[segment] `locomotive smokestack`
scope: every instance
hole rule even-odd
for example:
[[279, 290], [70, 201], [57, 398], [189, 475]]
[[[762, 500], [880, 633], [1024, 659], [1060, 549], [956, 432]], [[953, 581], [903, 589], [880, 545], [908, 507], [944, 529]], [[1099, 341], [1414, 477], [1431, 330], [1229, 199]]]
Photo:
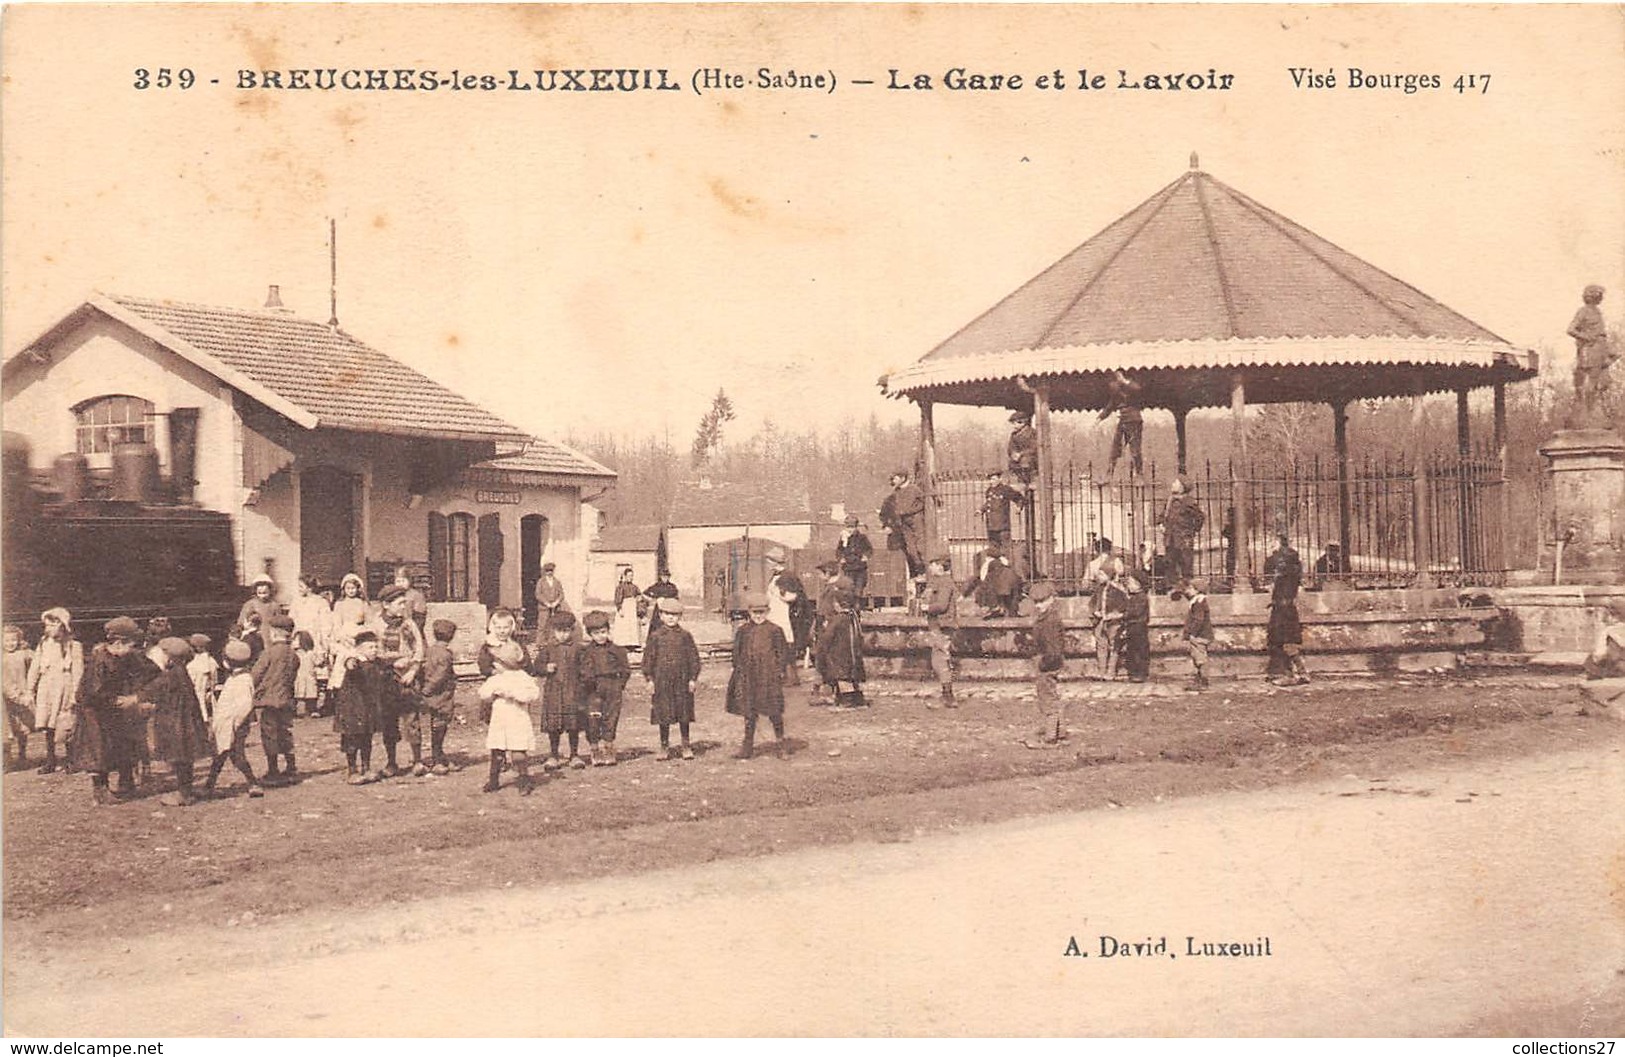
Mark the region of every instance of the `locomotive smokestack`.
[[287, 311], [280, 297], [279, 285], [271, 283], [264, 308], [277, 311]]

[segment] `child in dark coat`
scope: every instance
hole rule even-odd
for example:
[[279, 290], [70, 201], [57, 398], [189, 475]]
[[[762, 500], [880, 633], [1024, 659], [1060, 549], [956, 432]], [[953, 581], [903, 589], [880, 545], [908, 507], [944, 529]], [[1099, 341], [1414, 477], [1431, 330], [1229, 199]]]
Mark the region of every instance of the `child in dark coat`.
[[544, 679], [542, 691], [542, 729], [549, 737], [550, 753], [543, 769], [553, 772], [564, 766], [559, 754], [561, 736], [568, 734], [570, 768], [584, 769], [588, 762], [579, 755], [579, 735], [587, 726], [579, 669], [579, 645], [575, 640], [575, 617], [567, 612], [557, 612], [548, 619], [548, 631], [552, 640], [540, 644], [534, 659], [534, 674]]
[[393, 693], [395, 676], [392, 668], [379, 659], [379, 643], [376, 631], [364, 630], [355, 634], [352, 649], [344, 659], [345, 672], [337, 696], [336, 725], [341, 735], [341, 747], [347, 759], [348, 784], [361, 785], [384, 777], [381, 772], [375, 776], [370, 766], [374, 737], [379, 731], [385, 695]]
[[[299, 672], [299, 660], [290, 642], [293, 629], [293, 619], [280, 613], [271, 617], [265, 630], [266, 644], [254, 662], [251, 670], [254, 682], [254, 704], [260, 726], [262, 745], [267, 761], [266, 784], [275, 784], [284, 777], [292, 778], [296, 772], [293, 741], [292, 722], [295, 710], [295, 689]], [[285, 770], [279, 770], [278, 757], [286, 760]]]
[[160, 797], [160, 802], [166, 806], [186, 807], [196, 802], [193, 786], [195, 760], [213, 757], [210, 741], [187, 664], [194, 654], [188, 641], [177, 637], [164, 637], [157, 644], [166, 663], [163, 672], [141, 692], [142, 701], [151, 708], [150, 722], [156, 756], [169, 763], [177, 781], [177, 792]]
[[1209, 685], [1205, 670], [1208, 660], [1208, 651], [1214, 639], [1214, 634], [1208, 598], [1205, 592], [1205, 580], [1195, 580], [1183, 591], [1189, 602], [1183, 630], [1183, 636], [1193, 668], [1193, 678], [1187, 689], [1194, 691], [1205, 690]]
[[[132, 733], [145, 727], [133, 721], [138, 692], [159, 674], [139, 648], [140, 628], [132, 618], [118, 616], [104, 626], [104, 641], [92, 650], [77, 703], [69, 764], [92, 775], [94, 800], [98, 805], [112, 802], [113, 797], [133, 794], [136, 755]], [[120, 780], [117, 790], [110, 794], [108, 786], [109, 775], [117, 770]]]
[[754, 753], [754, 739], [758, 717], [767, 716], [776, 734], [776, 752], [781, 759], [789, 756], [784, 734], [784, 701], [783, 684], [789, 648], [781, 629], [768, 620], [768, 604], [765, 594], [757, 593], [745, 599], [750, 618], [736, 630], [733, 646], [733, 671], [727, 691], [726, 710], [745, 719], [744, 740], [734, 758], [750, 760]]
[[868, 706], [862, 691], [862, 684], [866, 679], [861, 636], [857, 621], [855, 596], [845, 590], [830, 596], [834, 614], [825, 624], [819, 636], [815, 652], [821, 681], [835, 690], [837, 707], [859, 708]]
[[1035, 658], [1035, 695], [1040, 728], [1024, 742], [1028, 749], [1057, 748], [1067, 737], [1064, 720], [1064, 703], [1059, 694], [1059, 680], [1064, 662], [1064, 630], [1060, 608], [1056, 607], [1053, 583], [1039, 580], [1028, 592], [1036, 613], [1031, 635]]
[[445, 776], [452, 769], [444, 750], [445, 739], [455, 711], [454, 701], [457, 678], [454, 668], [454, 658], [450, 645], [457, 631], [456, 623], [445, 619], [436, 619], [432, 626], [432, 641], [426, 646], [422, 674], [422, 693], [424, 705], [430, 720], [430, 760], [432, 773]]
[[642, 673], [651, 688], [651, 723], [659, 726], [661, 751], [670, 759], [676, 757], [670, 745], [670, 727], [675, 723], [679, 728], [681, 742], [680, 757], [685, 760], [695, 759], [690, 743], [690, 726], [695, 716], [695, 691], [700, 671], [700, 657], [693, 636], [679, 624], [684, 607], [676, 599], [661, 599], [657, 604], [656, 626], [651, 630], [642, 660]]
[[615, 766], [617, 762], [614, 745], [622, 706], [624, 687], [630, 676], [630, 666], [626, 648], [611, 641], [611, 616], [603, 611], [594, 610], [585, 614], [582, 620], [590, 641], [582, 647], [578, 656], [581, 690], [587, 709], [587, 728], [593, 766]]

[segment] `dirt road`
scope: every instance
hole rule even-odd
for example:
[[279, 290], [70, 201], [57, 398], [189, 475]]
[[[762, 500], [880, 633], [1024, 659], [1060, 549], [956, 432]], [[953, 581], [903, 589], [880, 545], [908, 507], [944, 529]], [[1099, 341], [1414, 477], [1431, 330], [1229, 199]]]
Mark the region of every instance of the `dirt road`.
[[[12, 1035], [1038, 1034], [1420, 1034], [1471, 1031], [1607, 1035], [1625, 1030], [1625, 751], [1611, 738], [1594, 749], [1450, 766], [1008, 823], [897, 843], [814, 850], [548, 887], [426, 900], [348, 915], [314, 911], [261, 927], [185, 927], [41, 965], [7, 964], [5, 1028]], [[1187, 943], [1259, 943], [1268, 939], [1269, 956], [1190, 956]], [[1102, 935], [1128, 943], [1167, 938], [1167, 954], [1101, 958]], [[1087, 957], [1064, 956], [1072, 937]]]

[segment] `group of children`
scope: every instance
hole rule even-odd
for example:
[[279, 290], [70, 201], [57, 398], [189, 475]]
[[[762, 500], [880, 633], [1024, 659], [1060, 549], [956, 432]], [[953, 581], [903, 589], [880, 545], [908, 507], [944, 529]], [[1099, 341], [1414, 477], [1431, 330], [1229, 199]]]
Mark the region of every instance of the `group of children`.
[[[598, 610], [587, 612], [580, 621], [588, 640], [581, 642], [573, 615], [560, 612], [550, 617], [542, 638], [529, 650], [516, 639], [517, 621], [513, 612], [499, 607], [491, 613], [477, 662], [484, 680], [478, 690], [491, 758], [485, 793], [497, 792], [505, 769], [512, 766], [520, 795], [528, 795], [534, 787], [528, 760], [539, 748], [530, 708], [540, 702], [539, 726], [549, 740], [542, 771], [617, 766], [619, 761], [615, 744], [631, 665], [626, 647], [612, 640], [612, 615]], [[658, 598], [655, 620], [643, 649], [641, 672], [651, 689], [651, 722], [659, 727], [661, 751], [670, 759], [692, 760], [691, 727], [695, 717], [694, 696], [700, 672], [700, 656], [693, 636], [680, 624], [683, 607], [675, 598]], [[582, 756], [579, 739], [586, 733], [589, 754]], [[678, 727], [680, 743], [671, 746], [671, 727]], [[567, 738], [568, 756], [560, 755]]]

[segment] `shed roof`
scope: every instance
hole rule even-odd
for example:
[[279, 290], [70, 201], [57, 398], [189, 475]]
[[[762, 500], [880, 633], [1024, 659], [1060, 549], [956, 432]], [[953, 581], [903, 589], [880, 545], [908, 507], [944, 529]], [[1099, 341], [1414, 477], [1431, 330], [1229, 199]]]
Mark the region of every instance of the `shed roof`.
[[617, 525], [604, 528], [593, 541], [590, 548], [594, 552], [656, 552], [662, 530], [660, 525]]
[[1192, 169], [1036, 276], [911, 365], [881, 380], [887, 392], [958, 403], [1029, 406], [1016, 378], [1052, 379], [1052, 404], [1059, 408], [1099, 408], [1107, 403], [1106, 382], [1114, 369], [1141, 371], [1147, 406], [1199, 406], [1228, 404], [1230, 376], [1243, 369], [1249, 402], [1389, 395], [1526, 378], [1535, 372], [1535, 357], [1414, 288], [1199, 170]]
[[813, 520], [809, 497], [804, 490], [799, 492], [788, 486], [776, 484], [744, 484], [729, 482], [700, 482], [680, 485], [673, 500], [669, 524], [674, 527], [786, 524], [809, 524]]
[[[328, 428], [446, 439], [504, 442], [528, 442], [528, 435], [438, 383], [339, 329], [278, 310], [249, 310], [98, 293], [29, 346], [37, 350], [93, 312], [115, 319], [194, 363], [306, 428]], [[6, 363], [8, 369], [24, 357], [14, 357]]]

